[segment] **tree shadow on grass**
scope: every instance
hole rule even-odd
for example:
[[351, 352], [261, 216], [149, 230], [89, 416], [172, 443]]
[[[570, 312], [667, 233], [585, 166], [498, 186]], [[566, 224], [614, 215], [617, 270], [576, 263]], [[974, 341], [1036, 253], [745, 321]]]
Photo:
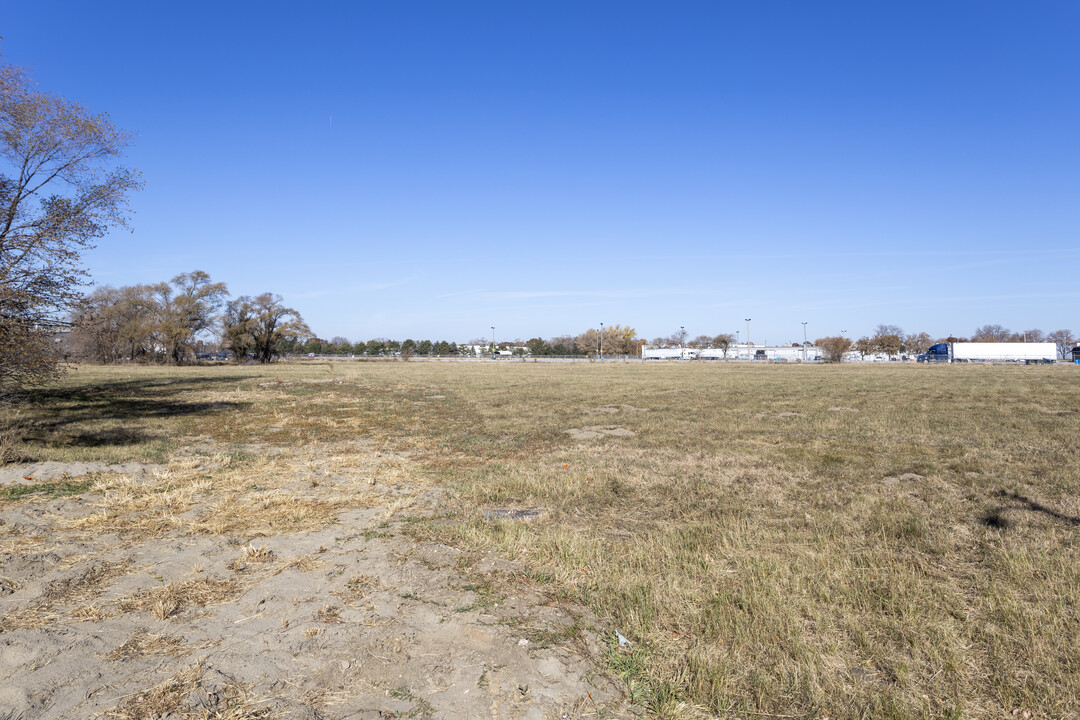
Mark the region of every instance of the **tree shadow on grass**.
[[986, 513], [981, 519], [982, 524], [996, 529], [1005, 530], [1013, 525], [1005, 514], [1008, 510], [1020, 509], [1037, 512], [1074, 526], [1080, 526], [1080, 518], [1063, 513], [1040, 503], [1014, 491], [999, 490], [995, 495], [1007, 502], [1003, 505]]
[[176, 379], [145, 379], [108, 382], [70, 387], [53, 387], [37, 390], [23, 409], [25, 427], [24, 440], [25, 445], [81, 447], [133, 446], [161, 436], [145, 429], [146, 421], [213, 414], [246, 409], [251, 403], [219, 400], [191, 400], [184, 397], [189, 393], [203, 393], [225, 385], [232, 387], [251, 376], [231, 376]]

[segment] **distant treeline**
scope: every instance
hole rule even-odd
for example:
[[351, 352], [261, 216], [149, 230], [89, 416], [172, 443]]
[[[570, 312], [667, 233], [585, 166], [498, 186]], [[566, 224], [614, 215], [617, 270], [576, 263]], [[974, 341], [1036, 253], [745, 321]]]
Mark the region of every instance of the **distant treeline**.
[[950, 336], [935, 339], [925, 332], [905, 334], [900, 327], [893, 325], [878, 325], [873, 336], [863, 336], [854, 341], [843, 336], [824, 337], [815, 341], [815, 345], [822, 348], [826, 361], [839, 362], [845, 352], [855, 351], [863, 355], [881, 355], [896, 356], [905, 354], [914, 355], [925, 353], [931, 345], [940, 342], [1052, 342], [1056, 344], [1059, 357], [1063, 358], [1077, 341], [1071, 330], [1062, 329], [1047, 333], [1037, 329], [1014, 332], [1000, 325], [995, 324], [981, 326], [969, 337]]
[[[238, 361], [254, 359], [266, 363], [283, 354], [351, 355], [372, 357], [425, 355], [472, 355], [498, 351], [531, 356], [640, 355], [642, 345], [722, 350], [725, 354], [736, 342], [737, 334], [725, 333], [692, 337], [684, 329], [646, 342], [633, 327], [614, 324], [589, 329], [576, 335], [494, 341], [490, 338], [479, 338], [460, 345], [455, 341], [377, 338], [353, 343], [339, 335], [327, 340], [315, 336], [296, 310], [283, 306], [280, 296], [270, 293], [229, 299], [226, 284], [212, 282], [208, 273], [196, 270], [157, 284], [98, 288], [84, 298], [71, 317], [73, 344], [79, 356], [105, 363], [132, 361], [182, 363], [194, 361], [200, 353], [223, 352]], [[870, 335], [852, 339], [842, 336], [817, 338], [813, 343], [821, 347], [827, 359], [839, 360], [846, 352], [893, 355], [924, 353], [934, 342], [1055, 342], [1062, 358], [1077, 340], [1066, 328], [1047, 333], [1037, 329], [1014, 332], [999, 325], [982, 325], [968, 337], [935, 338], [926, 332], [906, 333], [898, 326], [882, 324]]]

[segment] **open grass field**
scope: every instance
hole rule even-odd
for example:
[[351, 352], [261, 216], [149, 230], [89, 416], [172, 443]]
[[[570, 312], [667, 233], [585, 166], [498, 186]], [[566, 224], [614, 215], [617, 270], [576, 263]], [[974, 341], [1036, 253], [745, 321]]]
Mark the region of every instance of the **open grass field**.
[[[663, 364], [387, 363], [189, 368], [79, 368], [0, 426], [9, 460], [159, 464], [169, 469], [155, 483], [133, 484], [114, 474], [0, 487], [0, 510], [95, 493], [108, 499], [91, 511], [56, 520], [57, 531], [106, 533], [120, 543], [169, 534], [242, 538], [254, 564], [254, 537], [317, 531], [349, 511], [374, 505], [368, 489], [404, 478], [438, 498], [411, 516], [407, 496], [391, 511], [411, 538], [461, 548], [466, 558], [494, 552], [519, 564], [538, 593], [589, 606], [607, 646], [600, 670], [622, 677], [636, 706], [665, 717], [897, 718], [1008, 717], [1080, 717], [1080, 367], [851, 366]], [[364, 480], [330, 496], [316, 483], [299, 486], [292, 480], [345, 464]], [[168, 616], [184, 601], [163, 591], [135, 591], [120, 600]], [[10, 523], [0, 526], [0, 543], [17, 553], [36, 537]], [[359, 440], [383, 454], [363, 465], [344, 448]], [[240, 590], [222, 580], [199, 588], [224, 603]], [[190, 513], [195, 493], [212, 510]], [[195, 463], [200, 447], [213, 462]], [[615, 630], [634, 644], [619, 647]]]

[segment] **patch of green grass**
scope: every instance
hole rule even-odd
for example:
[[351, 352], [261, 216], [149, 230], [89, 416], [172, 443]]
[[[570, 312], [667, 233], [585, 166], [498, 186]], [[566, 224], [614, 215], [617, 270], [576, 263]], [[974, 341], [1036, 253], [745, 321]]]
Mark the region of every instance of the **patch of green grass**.
[[52, 499], [80, 494], [88, 490], [93, 484], [93, 480], [65, 480], [27, 485], [11, 485], [0, 487], [0, 501], [12, 501], [34, 496], [44, 499]]
[[417, 718], [420, 720], [430, 720], [434, 715], [435, 710], [429, 701], [414, 694], [406, 687], [400, 687], [389, 692], [392, 698], [412, 703], [414, 707], [407, 713], [399, 713], [399, 717]]

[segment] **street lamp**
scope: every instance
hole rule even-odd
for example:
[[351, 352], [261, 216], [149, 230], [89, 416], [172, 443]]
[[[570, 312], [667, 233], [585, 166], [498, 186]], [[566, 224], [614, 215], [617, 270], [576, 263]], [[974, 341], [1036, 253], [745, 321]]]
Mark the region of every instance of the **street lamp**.
[[753, 359], [750, 353], [750, 324], [751, 318], [745, 318], [747, 333], [747, 340], [748, 358], [752, 360]]
[[603, 349], [602, 345], [603, 339], [603, 328], [604, 324], [601, 321], [600, 326], [599, 346], [598, 355], [600, 360], [603, 361]]
[[492, 347], [493, 359], [497, 358], [496, 357], [495, 336], [495, 327], [491, 325], [492, 337]]
[[803, 356], [803, 361], [806, 362], [807, 356], [806, 348], [807, 344], [807, 328], [806, 330], [807, 322], [803, 321], [802, 323], [804, 331]]

